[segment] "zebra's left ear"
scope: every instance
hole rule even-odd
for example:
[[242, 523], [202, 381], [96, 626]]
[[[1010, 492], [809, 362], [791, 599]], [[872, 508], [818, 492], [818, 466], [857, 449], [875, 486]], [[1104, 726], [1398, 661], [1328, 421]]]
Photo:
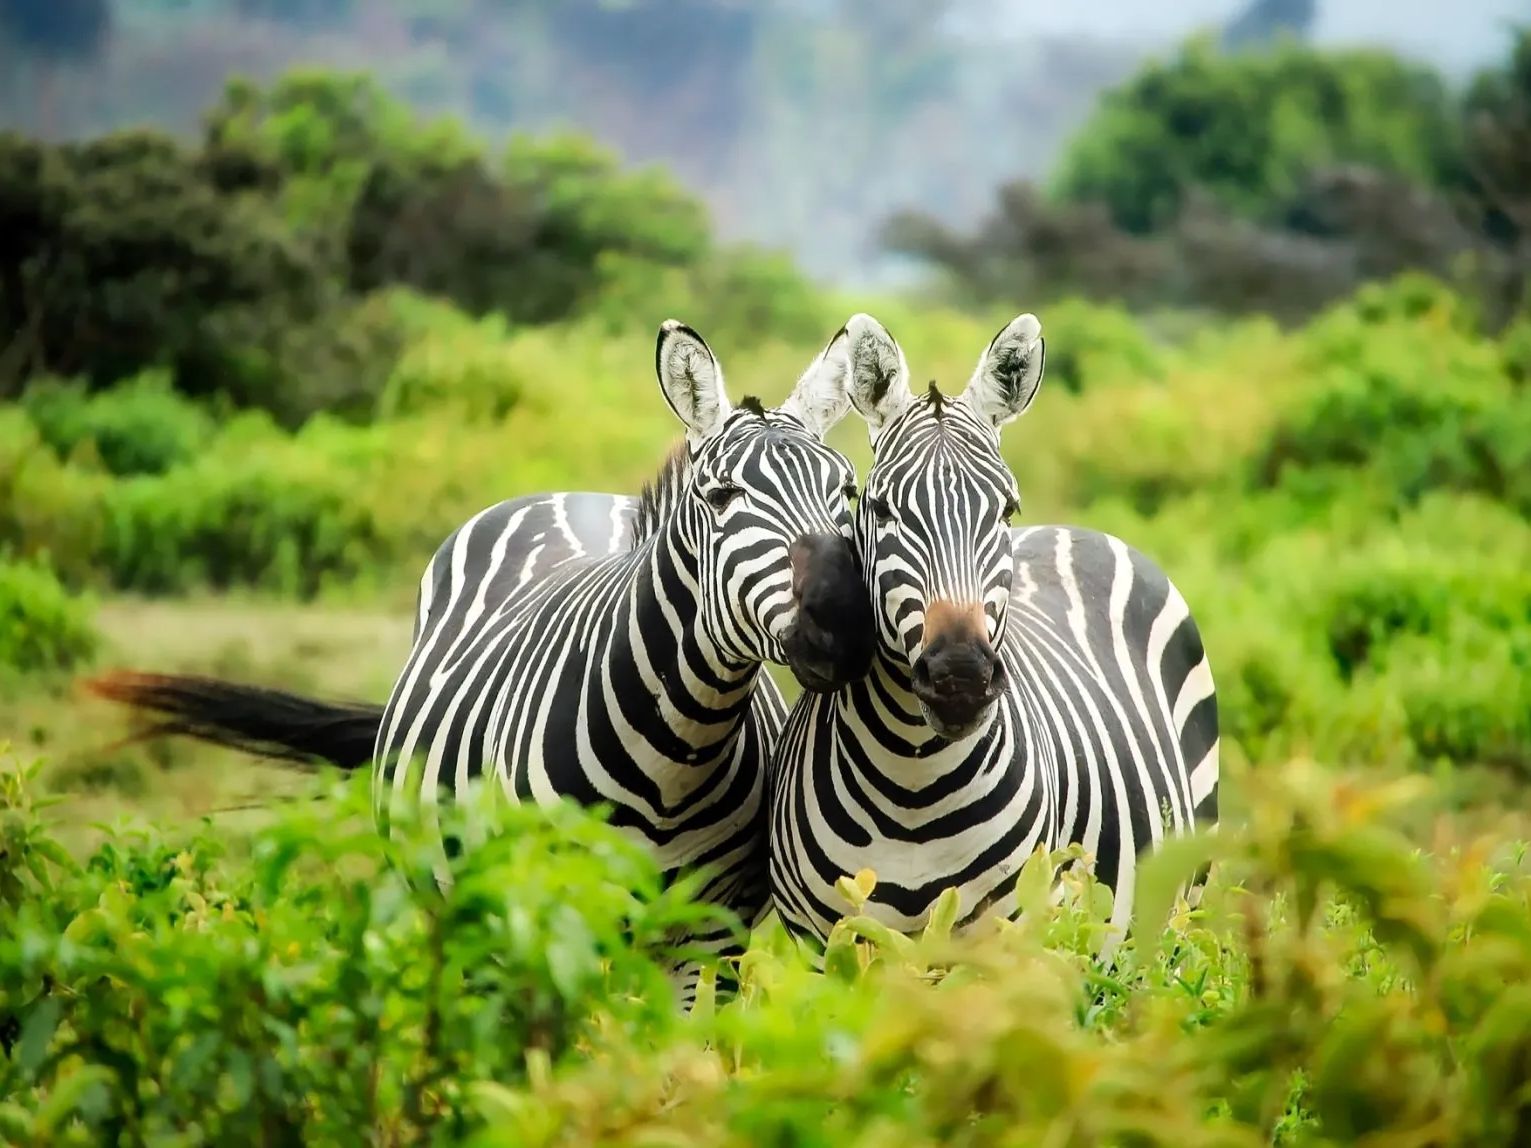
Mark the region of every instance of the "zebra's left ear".
[[669, 405], [685, 426], [688, 443], [693, 450], [720, 428], [733, 408], [726, 394], [722, 370], [712, 351], [697, 332], [677, 320], [669, 319], [660, 324], [656, 349], [656, 371], [661, 389]]
[[849, 335], [843, 327], [814, 359], [799, 378], [792, 392], [778, 409], [799, 419], [812, 434], [821, 439], [843, 418], [850, 408], [849, 382], [852, 368], [849, 350]]
[[1040, 322], [1034, 314], [1024, 313], [1011, 320], [994, 338], [981, 356], [962, 396], [974, 411], [989, 419], [999, 428], [1024, 413], [1035, 398], [1042, 379], [1045, 360], [1045, 342], [1042, 336]]

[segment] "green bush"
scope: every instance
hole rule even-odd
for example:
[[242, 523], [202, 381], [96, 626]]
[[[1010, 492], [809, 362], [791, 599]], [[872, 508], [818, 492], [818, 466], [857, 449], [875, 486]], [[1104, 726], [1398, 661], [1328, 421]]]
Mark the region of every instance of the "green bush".
[[90, 615], [90, 604], [68, 593], [47, 566], [35, 563], [0, 559], [0, 670], [23, 673], [51, 672], [70, 669], [93, 658], [99, 642]]
[[376, 519], [377, 498], [368, 489], [368, 474], [390, 452], [386, 434], [336, 426], [318, 419], [293, 438], [258, 430], [221, 437], [213, 451], [197, 462], [159, 476], [135, 478], [118, 483], [107, 492], [100, 561], [117, 587], [156, 594], [180, 592], [199, 586], [252, 585], [307, 598], [333, 582], [356, 582], [391, 556]]
[[187, 841], [119, 832], [79, 866], [39, 827], [17, 770], [8, 767], [0, 780], [7, 849], [0, 849], [0, 1007], [21, 1025], [0, 1063], [0, 1126], [7, 1141], [38, 1143], [53, 1135], [163, 1140], [192, 1126], [207, 1143], [352, 1143], [361, 1129], [394, 1142], [416, 1142], [429, 1130], [455, 1137], [473, 1123], [468, 1091], [479, 1080], [511, 1085], [572, 1059], [604, 1022], [661, 1036], [673, 1027], [674, 1001], [661, 962], [671, 956], [674, 930], [710, 917], [686, 901], [690, 883], [665, 888], [648, 853], [590, 816], [571, 809], [497, 811], [494, 837], [454, 864], [451, 893], [436, 895], [427, 837], [396, 821], [394, 845], [385, 845], [361, 813], [369, 804], [364, 785], [351, 786], [339, 811], [319, 806], [260, 831], [236, 859], [211, 827]]
[[[431, 852], [411, 821], [385, 846], [369, 824], [364, 782], [324, 803], [283, 813], [246, 841], [205, 828], [194, 836], [117, 831], [80, 864], [56, 843], [35, 804], [33, 773], [0, 768], [0, 1006], [10, 1023], [0, 1067], [0, 1128], [10, 1143], [158, 1141], [186, 1132], [222, 1144], [390, 1142], [533, 1146], [634, 1144], [1002, 1145], [1038, 1143], [1196, 1145], [1397, 1141], [1519, 1144], [1531, 1127], [1519, 1066], [1531, 1049], [1531, 873], [1509, 827], [1474, 832], [1435, 822], [1440, 854], [1421, 854], [1413, 840], [1441, 811], [1432, 787], [1333, 773], [1301, 765], [1238, 777], [1248, 815], [1230, 816], [1217, 836], [1168, 849], [1142, 868], [1135, 896], [1139, 925], [1107, 971], [1095, 958], [1111, 896], [1069, 865], [1077, 851], [1034, 855], [1016, 878], [1021, 920], [951, 936], [957, 901], [946, 896], [920, 936], [895, 936], [861, 911], [877, 875], [845, 876], [845, 916], [831, 935], [823, 973], [812, 972], [773, 926], [757, 933], [740, 965], [743, 993], [722, 1003], [705, 990], [693, 1017], [678, 1020], [661, 969], [675, 931], [701, 919], [688, 882], [665, 890], [647, 853], [582, 810], [503, 806], [478, 827], [494, 831], [452, 862], [450, 892], [434, 892]], [[1192, 912], [1174, 892], [1207, 858], [1216, 862], [1204, 904]]]
[[1505, 374], [1518, 386], [1531, 391], [1531, 315], [1510, 326], [1503, 336], [1502, 347]]
[[471, 422], [502, 421], [520, 402], [527, 387], [537, 383], [524, 377], [524, 367], [509, 345], [507, 323], [498, 315], [470, 323], [455, 315], [413, 341], [394, 368], [379, 404], [379, 414], [391, 418], [430, 411]]
[[1355, 480], [1353, 470], [1371, 468], [1405, 506], [1435, 488], [1482, 493], [1519, 507], [1531, 507], [1531, 406], [1514, 401], [1514, 386], [1505, 375], [1500, 347], [1472, 331], [1475, 325], [1456, 297], [1408, 281], [1390, 289], [1374, 288], [1320, 320], [1306, 336], [1315, 383], [1294, 398], [1254, 461], [1254, 480], [1260, 486], [1292, 481], [1321, 496]]
[[608, 254], [601, 258], [602, 288], [588, 312], [610, 331], [652, 330], [667, 317], [683, 318], [717, 347], [748, 349], [770, 340], [809, 344], [823, 341], [848, 316], [834, 313], [824, 293], [780, 253], [745, 246], [720, 250], [694, 267], [676, 268], [620, 254]]
[[91, 568], [101, 530], [101, 499], [112, 484], [112, 477], [98, 470], [86, 470], [64, 464], [42, 439], [30, 418], [17, 406], [0, 406], [0, 542], [17, 556], [35, 558], [45, 555], [68, 582], [77, 583]]
[[1052, 383], [1073, 392], [1106, 382], [1152, 383], [1162, 381], [1165, 371], [1165, 352], [1125, 307], [1089, 303], [1081, 299], [1062, 300], [1046, 309], [1047, 352], [1046, 377]]
[[45, 381], [31, 386], [23, 397], [23, 405], [44, 440], [63, 460], [88, 443], [107, 470], [115, 475], [158, 474], [194, 458], [213, 436], [212, 416], [176, 393], [166, 371], [150, 371], [92, 395], [82, 383]]

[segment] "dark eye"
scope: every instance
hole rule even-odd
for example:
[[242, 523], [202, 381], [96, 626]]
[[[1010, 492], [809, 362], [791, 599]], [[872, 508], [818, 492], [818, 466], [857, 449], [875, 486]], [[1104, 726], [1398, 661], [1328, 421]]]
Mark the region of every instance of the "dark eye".
[[841, 492], [843, 496], [849, 504], [854, 504], [859, 494], [858, 487], [854, 481], [847, 481], [843, 487]]
[[878, 519], [885, 521], [893, 517], [893, 509], [886, 499], [879, 497], [868, 497], [867, 504]]
[[713, 488], [705, 493], [704, 498], [714, 510], [721, 513], [738, 496], [743, 493], [741, 488], [726, 483]]
[[1003, 511], [1003, 517], [1007, 523], [1013, 523], [1014, 518], [1019, 512], [1020, 508], [1019, 499], [1015, 497], [1011, 497], [1006, 502]]

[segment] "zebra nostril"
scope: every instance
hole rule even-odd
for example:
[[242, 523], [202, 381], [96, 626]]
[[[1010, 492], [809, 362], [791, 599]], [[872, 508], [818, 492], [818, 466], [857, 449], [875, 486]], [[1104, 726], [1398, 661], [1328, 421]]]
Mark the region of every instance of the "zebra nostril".
[[922, 655], [913, 665], [913, 682], [916, 687], [922, 689], [928, 689], [931, 685], [931, 675], [928, 658]]

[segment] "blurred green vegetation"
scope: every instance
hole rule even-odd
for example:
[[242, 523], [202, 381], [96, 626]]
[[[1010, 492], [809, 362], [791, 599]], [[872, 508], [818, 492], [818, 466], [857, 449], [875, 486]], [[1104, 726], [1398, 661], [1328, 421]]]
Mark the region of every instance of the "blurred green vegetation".
[[1108, 90], [1070, 143], [1047, 184], [1017, 178], [1001, 187], [988, 217], [961, 229], [919, 210], [896, 213], [882, 228], [885, 243], [940, 272], [957, 300], [1015, 303], [1069, 292], [1141, 306], [1174, 306], [1222, 314], [1267, 314], [1295, 326], [1371, 281], [1410, 271], [1427, 271], [1471, 295], [1496, 330], [1531, 308], [1531, 83], [1531, 26], [1509, 32], [1504, 57], [1459, 88], [1427, 68], [1376, 50], [1322, 51], [1291, 41], [1235, 53], [1220, 50], [1209, 40], [1194, 40]]
[[[1236, 776], [1247, 817], [1158, 855], [1140, 874], [1137, 905], [1160, 923], [1129, 939], [1107, 969], [1094, 956], [1112, 899], [1063, 854], [1034, 856], [1021, 872], [1022, 918], [952, 938], [953, 898], [919, 937], [897, 937], [857, 912], [876, 874], [843, 880], [845, 916], [830, 938], [823, 974], [812, 973], [773, 922], [757, 932], [741, 965], [742, 994], [720, 1002], [706, 983], [695, 1013], [677, 1017], [663, 972], [676, 930], [700, 919], [686, 882], [666, 888], [647, 853], [582, 809], [505, 806], [449, 811], [493, 832], [454, 863], [450, 893], [436, 894], [426, 836], [406, 831], [387, 844], [370, 827], [366, 780], [310, 790], [314, 799], [245, 834], [207, 825], [155, 831], [125, 822], [81, 855], [54, 836], [34, 770], [0, 762], [0, 1126], [11, 1143], [85, 1144], [118, 1139], [230, 1144], [467, 1143], [482, 1145], [855, 1144], [1291, 1145], [1372, 1142], [1513, 1145], [1531, 1134], [1523, 1068], [1531, 1047], [1531, 892], [1522, 815], [1474, 821], [1448, 811], [1423, 778], [1381, 783], [1303, 765]], [[1192, 911], [1173, 891], [1205, 858], [1216, 862], [1206, 898]]]

